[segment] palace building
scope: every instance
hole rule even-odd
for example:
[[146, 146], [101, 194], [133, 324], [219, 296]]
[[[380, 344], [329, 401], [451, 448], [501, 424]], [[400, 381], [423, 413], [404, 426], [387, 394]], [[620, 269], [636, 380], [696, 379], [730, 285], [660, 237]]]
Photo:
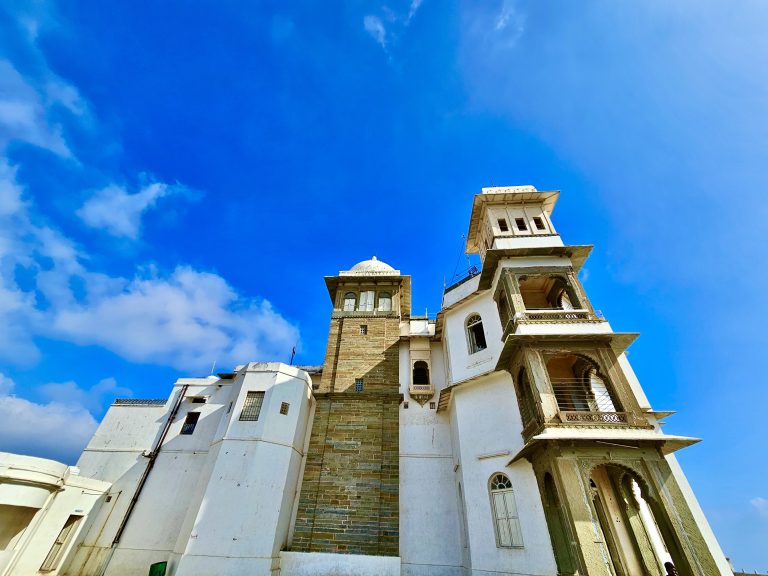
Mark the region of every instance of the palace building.
[[374, 257], [324, 279], [332, 307], [325, 359], [320, 367], [251, 362], [215, 377], [178, 379], [168, 399], [116, 400], [74, 468], [36, 458], [0, 454], [0, 576], [37, 574], [101, 576], [318, 575], [424, 576], [579, 575], [588, 576], [733, 575], [673, 453], [699, 440], [662, 433], [661, 422], [673, 412], [652, 408], [624, 353], [638, 334], [614, 332], [606, 319], [594, 309], [577, 275], [592, 247], [565, 245], [550, 219], [559, 193], [520, 186], [486, 188], [474, 197], [465, 251], [479, 255], [483, 267], [446, 289], [437, 319], [411, 314], [411, 277]]

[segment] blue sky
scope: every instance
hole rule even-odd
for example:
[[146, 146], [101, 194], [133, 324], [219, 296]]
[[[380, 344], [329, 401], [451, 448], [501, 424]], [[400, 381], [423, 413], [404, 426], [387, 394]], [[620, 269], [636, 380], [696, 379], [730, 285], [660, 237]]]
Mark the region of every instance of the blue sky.
[[764, 411], [768, 398], [764, 382], [768, 225], [768, 36], [764, 31], [768, 5], [761, 2], [447, 2], [421, 1], [311, 3], [169, 2], [31, 3], [0, 1], [0, 448], [73, 462], [114, 396], [165, 397], [174, 379], [261, 359], [288, 360], [295, 344], [299, 363], [322, 363], [330, 306], [322, 278], [374, 254], [413, 276], [414, 310], [438, 311], [443, 283], [455, 274], [473, 196], [482, 186], [524, 184], [563, 191], [553, 219], [566, 242], [596, 244], [582, 276], [586, 290], [617, 330], [642, 332], [629, 357], [655, 408], [677, 410], [666, 431], [706, 438], [678, 456], [726, 552], [739, 568], [768, 570], [768, 454]]

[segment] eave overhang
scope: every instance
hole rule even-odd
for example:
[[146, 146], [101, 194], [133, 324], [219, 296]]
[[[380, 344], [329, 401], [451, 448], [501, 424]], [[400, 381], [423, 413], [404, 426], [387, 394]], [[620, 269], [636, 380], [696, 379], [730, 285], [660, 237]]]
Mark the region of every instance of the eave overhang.
[[536, 257], [547, 256], [566, 257], [570, 259], [575, 271], [579, 271], [593, 249], [593, 245], [574, 245], [570, 246], [534, 247], [499, 249], [489, 249], [485, 255], [478, 288], [480, 290], [490, 288], [497, 267], [500, 260], [508, 258]]
[[495, 370], [505, 370], [516, 351], [525, 346], [564, 342], [570, 343], [577, 342], [599, 343], [608, 344], [617, 355], [623, 353], [634, 341], [640, 333], [589, 333], [567, 334], [510, 334], [506, 339], [495, 368]]
[[539, 448], [550, 442], [561, 443], [565, 442], [572, 443], [582, 441], [621, 448], [641, 448], [645, 445], [659, 447], [665, 456], [678, 450], [700, 442], [700, 438], [671, 435], [667, 435], [651, 430], [622, 429], [618, 428], [595, 429], [585, 430], [576, 428], [552, 427], [530, 438], [523, 447], [506, 465], [511, 465], [521, 459], [527, 458]]

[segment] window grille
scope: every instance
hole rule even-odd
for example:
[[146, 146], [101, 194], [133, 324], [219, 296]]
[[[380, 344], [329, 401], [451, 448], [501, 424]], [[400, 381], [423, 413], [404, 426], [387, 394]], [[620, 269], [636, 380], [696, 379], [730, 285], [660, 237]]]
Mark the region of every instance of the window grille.
[[281, 405], [280, 410], [280, 414], [283, 415], [287, 415], [289, 410], [289, 403], [285, 402], [282, 402]]
[[200, 416], [200, 412], [188, 412], [181, 430], [180, 434], [185, 435], [190, 435], [194, 433], [195, 428]]
[[534, 217], [533, 220], [535, 225], [538, 230], [545, 230], [546, 228], [544, 224], [543, 219], [540, 217]]
[[256, 421], [258, 420], [264, 397], [264, 392], [251, 391], [247, 393], [239, 419], [241, 421]]
[[490, 492], [496, 538], [498, 547], [523, 547], [522, 534], [512, 484], [506, 475], [498, 473], [491, 478], [490, 485]]
[[358, 378], [356, 379], [355, 380], [355, 392], [362, 392], [363, 388], [364, 382], [362, 378]]
[[527, 231], [527, 226], [524, 218], [515, 218], [516, 225], [519, 231]]
[[67, 547], [75, 533], [77, 526], [82, 516], [70, 515], [66, 522], [53, 544], [49, 552], [40, 568], [40, 572], [48, 572], [56, 570], [60, 562]]
[[434, 402], [430, 402], [430, 409], [434, 410], [435, 408], [436, 410], [436, 403]]
[[360, 325], [360, 335], [367, 335], [368, 333], [368, 325]]

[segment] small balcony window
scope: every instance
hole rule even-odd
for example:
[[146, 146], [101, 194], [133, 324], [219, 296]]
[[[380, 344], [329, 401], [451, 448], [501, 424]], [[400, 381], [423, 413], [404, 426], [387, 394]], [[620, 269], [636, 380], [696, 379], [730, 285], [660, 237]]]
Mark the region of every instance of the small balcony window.
[[508, 232], [509, 228], [506, 219], [501, 218], [503, 219], [498, 219], [498, 225], [501, 232]]
[[356, 302], [356, 294], [353, 292], [347, 292], [344, 297], [343, 311], [350, 312], [355, 310]]
[[524, 276], [519, 279], [520, 291], [526, 310], [572, 310], [577, 309], [569, 294], [568, 286], [565, 280], [558, 276], [540, 275], [542, 276]]
[[481, 317], [477, 314], [473, 314], [467, 319], [466, 324], [467, 337], [468, 341], [469, 353], [473, 354], [487, 348], [486, 340]]
[[515, 218], [515, 222], [518, 230], [521, 231], [527, 231], [528, 229], [527, 225], [524, 218]]
[[427, 385], [430, 383], [429, 378], [429, 369], [428, 365], [426, 361], [416, 361], [413, 366], [413, 385]]
[[533, 221], [536, 228], [536, 229], [541, 231], [546, 230], [546, 227], [541, 217], [533, 217]]

